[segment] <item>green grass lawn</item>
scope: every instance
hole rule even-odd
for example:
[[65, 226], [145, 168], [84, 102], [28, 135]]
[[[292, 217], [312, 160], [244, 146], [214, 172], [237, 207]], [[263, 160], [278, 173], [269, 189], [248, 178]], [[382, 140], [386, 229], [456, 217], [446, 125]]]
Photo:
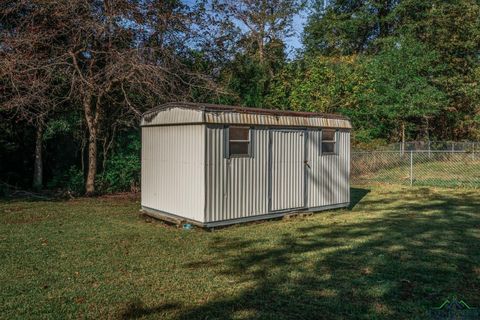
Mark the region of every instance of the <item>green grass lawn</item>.
[[466, 190], [377, 186], [372, 188], [360, 187], [352, 189], [354, 204], [352, 209], [323, 212], [309, 217], [234, 226], [209, 232], [199, 229], [187, 231], [157, 222], [149, 222], [138, 214], [139, 200], [117, 197], [95, 198], [53, 202], [0, 201], [0, 319], [42, 318], [199, 319], [310, 319], [314, 318], [337, 319], [424, 319], [430, 309], [455, 296], [472, 306], [480, 307], [480, 191]]
[[[417, 186], [452, 187], [463, 187], [480, 188], [480, 162], [456, 162], [428, 161], [430, 162], [416, 163], [413, 167], [413, 184]], [[361, 177], [360, 179], [385, 183], [410, 184], [410, 165], [406, 165], [395, 166], [391, 168], [383, 169], [377, 171], [366, 176]]]

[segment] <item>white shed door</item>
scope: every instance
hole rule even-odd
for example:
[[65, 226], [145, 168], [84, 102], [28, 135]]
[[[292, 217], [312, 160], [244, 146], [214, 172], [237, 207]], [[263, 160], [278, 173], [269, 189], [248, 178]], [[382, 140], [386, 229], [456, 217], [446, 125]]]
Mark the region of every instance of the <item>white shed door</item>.
[[270, 136], [270, 211], [275, 211], [298, 208], [304, 207], [305, 203], [305, 172], [304, 155], [306, 132], [299, 130], [271, 130]]

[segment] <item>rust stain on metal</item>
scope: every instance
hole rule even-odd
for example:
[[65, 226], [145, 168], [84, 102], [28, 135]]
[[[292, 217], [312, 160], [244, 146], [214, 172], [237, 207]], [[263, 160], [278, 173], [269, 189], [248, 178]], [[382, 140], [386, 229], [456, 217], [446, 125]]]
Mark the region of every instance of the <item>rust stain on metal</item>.
[[234, 106], [182, 102], [181, 102], [171, 102], [163, 105], [146, 112], [143, 116], [143, 124], [150, 124], [160, 112], [176, 108], [193, 110], [199, 111], [204, 113], [205, 123], [228, 124], [248, 124], [255, 125], [278, 126], [326, 127], [352, 129], [349, 119], [343, 115], [322, 113], [281, 110], [253, 108]]

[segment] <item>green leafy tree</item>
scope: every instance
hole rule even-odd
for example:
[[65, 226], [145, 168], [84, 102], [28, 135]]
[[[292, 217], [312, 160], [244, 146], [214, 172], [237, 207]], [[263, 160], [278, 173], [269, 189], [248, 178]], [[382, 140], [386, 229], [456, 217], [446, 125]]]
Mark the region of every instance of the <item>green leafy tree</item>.
[[[329, 57], [320, 55], [309, 56], [285, 69], [274, 81], [275, 85], [267, 100], [271, 105], [284, 104], [294, 110], [322, 112], [339, 112], [350, 116], [355, 129], [354, 133], [357, 140], [365, 142], [375, 139], [381, 139], [397, 141], [407, 134], [412, 138], [430, 134], [433, 118], [441, 114], [448, 102], [446, 96], [437, 86], [434, 79], [443, 69], [437, 65], [438, 54], [411, 38], [384, 39], [383, 49], [375, 55]], [[413, 128], [422, 128], [421, 132]]]
[[266, 0], [258, 1], [244, 0], [240, 1], [222, 0], [209, 1], [205, 6], [211, 8], [210, 20], [214, 25], [218, 35], [213, 37], [215, 41], [209, 42], [219, 49], [223, 49], [228, 59], [217, 59], [221, 64], [218, 79], [231, 94], [215, 100], [217, 102], [238, 104], [257, 107], [266, 106], [264, 99], [270, 90], [273, 77], [281, 70], [286, 62], [284, 39], [293, 34], [293, 18], [304, 6], [304, 0]]
[[[425, 128], [421, 131], [412, 129], [410, 133], [410, 138], [416, 138], [423, 135], [429, 136], [431, 129], [432, 119], [441, 114], [448, 102], [447, 96], [438, 88], [434, 79], [443, 69], [441, 65], [437, 65], [438, 55], [435, 51], [429, 51], [425, 46], [410, 38], [393, 38], [385, 42], [384, 49], [376, 55], [365, 59], [363, 67], [369, 81], [364, 85], [359, 100], [360, 105], [374, 115], [376, 119], [380, 119], [380, 127], [384, 131], [375, 133], [392, 140], [405, 139], [406, 131], [411, 123], [413, 128]], [[363, 118], [357, 125], [362, 126], [366, 125], [372, 127], [377, 125]], [[354, 109], [349, 112], [352, 117], [358, 118], [358, 115]]]
[[306, 52], [311, 53], [318, 53], [330, 55], [346, 55], [358, 53], [375, 51], [378, 47], [376, 40], [392, 35], [395, 29], [395, 20], [393, 12], [399, 0], [332, 0], [330, 1], [318, 0], [313, 2], [312, 11], [305, 27], [303, 40]]
[[[382, 92], [383, 96], [366, 93], [362, 103], [376, 103], [376, 109], [391, 110], [387, 114], [396, 114], [398, 108], [404, 108], [405, 119], [399, 121], [412, 128], [405, 130], [414, 136], [413, 127], [418, 127], [415, 132], [424, 131], [423, 137], [432, 135], [439, 139], [465, 139], [478, 137], [479, 128], [478, 115], [478, 107], [480, 100], [478, 85], [478, 73], [480, 45], [480, 8], [477, 0], [461, 0], [449, 1], [437, 0], [429, 1], [409, 0], [395, 1], [359, 0], [355, 1], [333, 0], [324, 5], [325, 1], [316, 1], [304, 32], [305, 51], [307, 56], [326, 55], [338, 57], [346, 55], [359, 54], [363, 60], [372, 62], [367, 68], [369, 78], [375, 79], [385, 74], [386, 78], [382, 80], [386, 87], [382, 88], [377, 82], [374, 92]], [[433, 105], [427, 104], [423, 109], [426, 114], [422, 115], [412, 111], [423, 99], [421, 93], [414, 94], [414, 89], [408, 89], [411, 83], [422, 86], [420, 92], [428, 92], [431, 88], [434, 102], [442, 92], [443, 112], [432, 112]], [[386, 60], [387, 53], [408, 69], [394, 69], [401, 73], [387, 73], [374, 63], [380, 59]], [[387, 139], [398, 135], [397, 120], [381, 130]], [[392, 48], [392, 39], [401, 39], [403, 55], [398, 56]], [[419, 62], [423, 67], [428, 60], [432, 66], [440, 66], [433, 72], [426, 72], [425, 68], [414, 68]], [[390, 90], [386, 86], [403, 77], [403, 87]], [[395, 96], [400, 103], [390, 103]], [[401, 101], [418, 101], [410, 105]], [[362, 114], [363, 107], [358, 106], [358, 114]], [[360, 120], [361, 125], [368, 124], [368, 121]], [[376, 67], [374, 72], [368, 70]]]
[[446, 66], [440, 74], [436, 76], [436, 80], [442, 90], [450, 100], [446, 110], [449, 111], [439, 115], [435, 120], [438, 125], [437, 135], [442, 138], [447, 139], [474, 138], [480, 127], [475, 117], [476, 109], [480, 102], [477, 72], [479, 64], [480, 40], [480, 9], [479, 2], [475, 0], [465, 0], [447, 1], [435, 0], [426, 2], [410, 0], [403, 0], [397, 7], [396, 14], [401, 25], [401, 32], [412, 34], [427, 47], [438, 52], [437, 63]]
[[362, 75], [357, 72], [358, 59], [354, 56], [333, 57], [319, 56], [308, 57], [301, 61], [292, 64], [283, 70], [275, 80], [275, 84], [270, 95], [268, 96], [268, 100], [271, 105], [286, 105], [291, 109], [301, 111], [324, 112], [336, 112], [343, 108], [349, 108], [357, 104], [354, 101], [358, 95], [358, 83], [362, 82], [360, 79]]

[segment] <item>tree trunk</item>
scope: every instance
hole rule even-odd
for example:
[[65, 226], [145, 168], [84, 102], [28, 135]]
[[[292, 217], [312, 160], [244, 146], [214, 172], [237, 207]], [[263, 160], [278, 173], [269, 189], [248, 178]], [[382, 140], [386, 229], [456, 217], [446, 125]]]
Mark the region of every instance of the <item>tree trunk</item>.
[[95, 181], [97, 170], [97, 161], [98, 121], [99, 116], [98, 113], [98, 105], [95, 109], [95, 113], [92, 109], [92, 98], [89, 94], [84, 99], [84, 105], [85, 117], [89, 133], [88, 144], [88, 170], [86, 182], [85, 187], [86, 195], [93, 195], [95, 192]]
[[39, 123], [36, 129], [36, 138], [35, 151], [34, 158], [35, 156], [34, 162], [33, 187], [36, 190], [40, 190], [43, 185], [43, 170], [42, 151], [43, 139], [44, 125], [41, 123]]
[[89, 130], [88, 153], [88, 172], [86, 182], [86, 194], [91, 195], [95, 193], [95, 180], [97, 169], [97, 139], [96, 130], [93, 131]]
[[262, 66], [265, 60], [264, 53], [264, 43], [263, 36], [260, 34], [258, 38], [257, 42], [259, 53], [259, 60]]
[[259, 60], [262, 65], [264, 64], [265, 58], [265, 26], [262, 22], [259, 28], [258, 33], [256, 37], [258, 48], [259, 56]]
[[429, 122], [429, 118], [427, 117], [425, 117], [425, 136], [428, 142], [429, 140], [430, 142], [430, 138], [429, 131], [430, 133]]

